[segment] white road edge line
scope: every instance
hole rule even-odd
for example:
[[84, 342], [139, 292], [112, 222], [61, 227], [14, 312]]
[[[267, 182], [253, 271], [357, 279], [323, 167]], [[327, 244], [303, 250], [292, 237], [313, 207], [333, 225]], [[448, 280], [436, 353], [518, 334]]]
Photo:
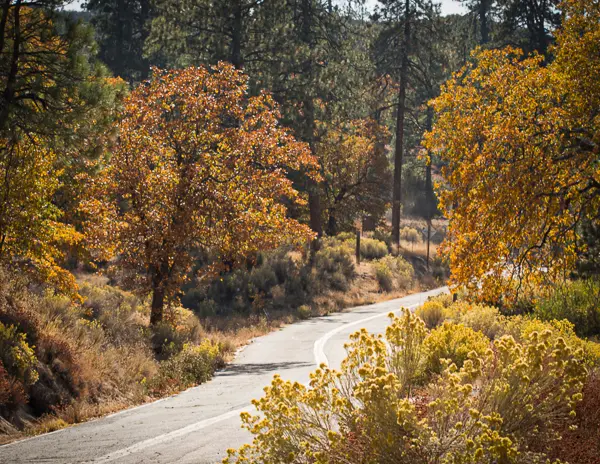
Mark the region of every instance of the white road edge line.
[[215, 424], [224, 420], [239, 416], [242, 412], [247, 411], [253, 407], [249, 405], [250, 406], [234, 410], [223, 414], [191, 424], [187, 426], [162, 435], [157, 436], [137, 443], [126, 448], [121, 449], [92, 460], [82, 463], [87, 464], [108, 463], [116, 460], [136, 453], [150, 447], [161, 444], [197, 431]]
[[391, 313], [397, 313], [405, 309], [414, 309], [422, 304], [418, 303], [407, 306], [403, 306], [398, 309], [380, 313], [363, 319], [344, 324], [328, 332], [314, 342], [313, 353], [316, 365], [320, 367], [322, 363], [329, 367], [328, 359], [324, 351], [325, 346], [330, 339], [335, 335], [351, 327], [382, 317], [386, 317]]
[[[239, 415], [243, 412], [254, 407], [249, 404], [247, 407], [236, 409], [220, 415], [194, 423], [182, 428], [148, 439], [142, 441], [130, 446], [83, 463], [84, 464], [108, 463], [138, 452], [150, 447], [178, 438]], [[395, 313], [400, 312], [403, 308], [412, 309], [418, 307], [422, 303], [418, 303], [407, 306], [403, 306], [398, 309], [384, 312], [365, 318], [359, 320], [344, 324], [328, 332], [320, 338], [314, 344], [313, 353], [317, 367], [322, 363], [328, 364], [328, 360], [324, 352], [325, 345], [332, 336], [350, 327], [382, 317], [386, 317], [390, 313]]]

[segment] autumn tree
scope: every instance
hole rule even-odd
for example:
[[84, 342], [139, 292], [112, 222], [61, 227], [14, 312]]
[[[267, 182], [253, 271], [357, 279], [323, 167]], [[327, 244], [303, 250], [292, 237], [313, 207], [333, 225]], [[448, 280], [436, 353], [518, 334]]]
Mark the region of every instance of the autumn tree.
[[273, 248], [285, 242], [304, 243], [313, 236], [308, 228], [289, 218], [281, 200], [298, 201], [299, 197], [286, 176], [288, 170], [316, 169], [316, 163], [305, 145], [295, 140], [278, 122], [279, 113], [271, 97], [265, 93], [247, 98], [247, 77], [231, 65], [223, 63], [211, 68], [199, 67], [167, 72], [155, 69], [151, 80], [137, 87], [128, 99], [118, 128], [119, 141], [100, 179], [94, 183], [93, 197], [82, 205], [92, 220], [88, 236], [99, 257], [117, 256], [117, 265], [130, 274], [138, 289], [152, 293], [151, 324], [162, 321], [164, 305], [175, 298], [181, 285], [189, 275], [193, 262], [193, 251], [206, 251], [231, 263], [258, 251]]
[[440, 154], [448, 164], [443, 171], [446, 185], [441, 191], [441, 202], [451, 222], [446, 248], [451, 260], [452, 282], [485, 297], [495, 298], [503, 293], [510, 297], [530, 284], [550, 284], [574, 268], [580, 249], [581, 227], [584, 222], [598, 222], [600, 209], [599, 128], [600, 89], [597, 77], [600, 71], [600, 6], [591, 0], [569, 0], [561, 4], [565, 24], [556, 36], [555, 61], [545, 67], [539, 54], [524, 58], [519, 50], [511, 49], [475, 52], [473, 62], [444, 86], [441, 96], [433, 102], [439, 117], [425, 144], [428, 148]]
[[75, 174], [96, 152], [117, 97], [122, 90], [121, 84], [107, 77], [105, 68], [94, 60], [94, 46], [91, 29], [64, 21], [52, 10], [64, 2], [52, 1], [7, 1], [2, 2], [0, 13], [0, 264], [19, 265], [43, 280], [70, 292], [74, 290], [74, 278], [60, 266], [65, 249], [79, 239], [79, 235], [66, 218], [69, 201], [60, 193], [73, 185]]
[[323, 132], [316, 145], [316, 153], [322, 165], [323, 179], [321, 184], [323, 191], [322, 195], [326, 220], [327, 234], [334, 235], [342, 229], [352, 229], [354, 221], [368, 215], [378, 222], [383, 217], [389, 204], [390, 196], [389, 186], [391, 179], [388, 160], [383, 149], [389, 133], [385, 127], [367, 119], [335, 124], [320, 123], [317, 128]]

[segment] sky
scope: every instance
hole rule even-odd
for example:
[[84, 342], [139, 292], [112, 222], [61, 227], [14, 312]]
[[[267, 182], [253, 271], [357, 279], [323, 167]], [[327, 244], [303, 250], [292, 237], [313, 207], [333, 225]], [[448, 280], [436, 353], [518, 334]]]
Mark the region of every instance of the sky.
[[[441, 0], [441, 10], [443, 15], [454, 14], [460, 14], [466, 12], [465, 7], [459, 2], [455, 0]], [[68, 6], [67, 10], [68, 9], [81, 10], [81, 5], [86, 0], [76, 0]], [[366, 0], [367, 6], [372, 8], [378, 2], [375, 0]]]

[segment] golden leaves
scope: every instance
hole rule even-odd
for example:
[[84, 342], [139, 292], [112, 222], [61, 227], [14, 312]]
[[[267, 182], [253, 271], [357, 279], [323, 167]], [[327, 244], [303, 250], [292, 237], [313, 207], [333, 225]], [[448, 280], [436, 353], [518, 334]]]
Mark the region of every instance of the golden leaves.
[[298, 195], [286, 175], [289, 170], [316, 169], [317, 164], [306, 145], [297, 141], [278, 122], [279, 113], [271, 96], [263, 93], [255, 97], [247, 97], [247, 76], [230, 65], [222, 63], [212, 68], [194, 67], [171, 71], [153, 70], [153, 78], [136, 89], [125, 103], [125, 109], [118, 125], [120, 139], [107, 168], [95, 183], [97, 197], [84, 205], [88, 214], [97, 219], [89, 228], [89, 238], [100, 248], [104, 246], [119, 257], [119, 264], [128, 269], [143, 273], [147, 278], [139, 283], [147, 290], [155, 284], [157, 269], [167, 269], [160, 276], [168, 294], [173, 295], [192, 267], [194, 250], [208, 250], [233, 262], [257, 251], [275, 247], [284, 242], [303, 243], [313, 235], [308, 228], [287, 217], [287, 210], [280, 200], [298, 201]]
[[[433, 101], [438, 117], [435, 127], [426, 137], [425, 146], [441, 155], [446, 165], [442, 172], [448, 188], [440, 192], [440, 201], [451, 221], [450, 233], [445, 248], [451, 259], [452, 281], [488, 298], [496, 298], [502, 293], [556, 280], [576, 263], [577, 223], [594, 215], [600, 205], [598, 182], [597, 152], [584, 145], [586, 141], [597, 146], [599, 118], [594, 116], [594, 104], [600, 103], [600, 89], [597, 79], [600, 63], [599, 55], [590, 52], [595, 47], [586, 45], [587, 40], [598, 38], [599, 7], [586, 0], [575, 0], [562, 5], [570, 15], [558, 35], [557, 60], [545, 67], [540, 56], [523, 57], [521, 51], [509, 47], [502, 50], [481, 50], [474, 52], [474, 61], [447, 83], [439, 97]], [[582, 18], [573, 4], [595, 13]], [[588, 64], [575, 70], [570, 63], [583, 61]]]

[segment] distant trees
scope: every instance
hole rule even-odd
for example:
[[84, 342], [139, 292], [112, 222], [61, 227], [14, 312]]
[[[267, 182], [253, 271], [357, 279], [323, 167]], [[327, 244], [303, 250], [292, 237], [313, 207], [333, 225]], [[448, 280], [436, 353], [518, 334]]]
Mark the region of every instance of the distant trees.
[[426, 147], [441, 155], [448, 166], [442, 171], [449, 188], [441, 192], [441, 202], [452, 223], [446, 249], [450, 255], [453, 282], [485, 297], [514, 296], [529, 284], [549, 283], [563, 277], [575, 264], [577, 256], [584, 250], [581, 240], [584, 223], [597, 223], [600, 206], [600, 172], [598, 168], [600, 135], [600, 121], [597, 110], [600, 106], [600, 90], [597, 77], [600, 70], [600, 56], [597, 52], [600, 41], [600, 6], [591, 0], [571, 0], [562, 4], [565, 21], [556, 38], [555, 60], [544, 68], [542, 56], [523, 57], [519, 50], [511, 49], [477, 52], [474, 62], [445, 84], [441, 95], [434, 103], [439, 118], [426, 139]]
[[385, 214], [389, 205], [389, 186], [391, 179], [388, 161], [382, 147], [388, 137], [388, 133], [385, 127], [376, 123], [372, 120], [358, 120], [334, 125], [322, 124], [323, 135], [316, 144], [316, 154], [322, 165], [323, 179], [321, 183], [327, 235], [334, 235], [342, 229], [353, 229], [355, 220], [368, 215], [379, 222]]
[[286, 216], [286, 209], [280, 200], [299, 201], [298, 194], [286, 176], [288, 170], [306, 170], [316, 175], [317, 164], [305, 144], [296, 141], [278, 122], [279, 114], [271, 97], [265, 93], [248, 98], [246, 76], [227, 63], [212, 68], [192, 67], [177, 71], [155, 71], [151, 80], [135, 89], [127, 100], [122, 119], [118, 125], [119, 141], [106, 168], [94, 182], [91, 198], [82, 205], [91, 219], [88, 237], [97, 257], [118, 256], [117, 265], [130, 275], [138, 290], [152, 293], [151, 324], [162, 321], [164, 305], [174, 297], [192, 269], [194, 251], [208, 251], [230, 263], [259, 251], [273, 248], [285, 242], [304, 243], [312, 236], [309, 228]]
[[99, 57], [112, 71], [116, 75], [130, 82], [138, 82], [147, 78], [150, 70], [150, 64], [148, 59], [144, 57], [144, 46], [148, 36], [154, 8], [152, 0], [87, 0], [84, 6], [92, 15], [92, 23], [96, 31], [99, 48]]

